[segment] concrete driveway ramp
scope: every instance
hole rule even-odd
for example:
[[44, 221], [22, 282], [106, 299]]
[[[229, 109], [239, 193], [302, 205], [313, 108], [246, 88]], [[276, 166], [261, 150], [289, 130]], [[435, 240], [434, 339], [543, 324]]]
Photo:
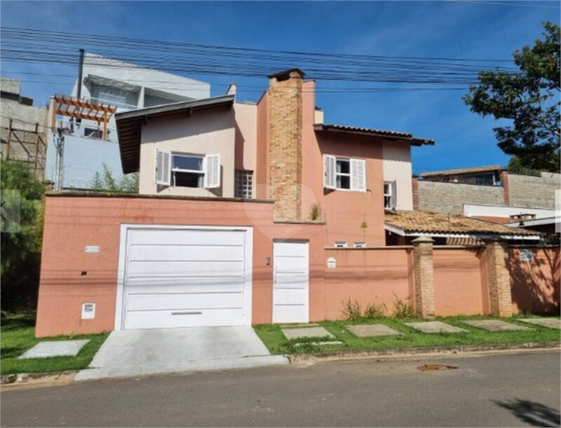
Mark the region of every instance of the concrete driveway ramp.
[[474, 327], [493, 332], [502, 331], [524, 331], [531, 330], [530, 328], [506, 322], [499, 320], [473, 320], [467, 321], [467, 320], [462, 322]]
[[272, 356], [250, 326], [239, 327], [198, 327], [186, 328], [113, 331], [93, 359], [88, 369], [80, 371], [74, 380], [83, 380], [192, 371], [205, 371], [287, 364], [288, 360], [282, 356]]
[[467, 330], [456, 327], [439, 321], [431, 321], [427, 322], [403, 323], [408, 326], [424, 333], [456, 333], [467, 332]]

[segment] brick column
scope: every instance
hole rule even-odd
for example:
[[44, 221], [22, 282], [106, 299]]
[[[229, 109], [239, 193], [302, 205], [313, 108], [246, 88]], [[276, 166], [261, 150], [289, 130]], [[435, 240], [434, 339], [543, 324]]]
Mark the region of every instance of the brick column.
[[503, 317], [507, 317], [512, 316], [512, 301], [510, 281], [510, 277], [507, 265], [507, 251], [506, 244], [502, 241], [493, 240], [486, 242], [486, 255], [489, 295], [489, 302], [491, 315]]
[[303, 73], [297, 68], [269, 76], [270, 82], [268, 93], [269, 97], [269, 110], [268, 114], [269, 126], [269, 197], [276, 200], [274, 207], [275, 219], [290, 220], [301, 220], [302, 151], [302, 95]]
[[413, 175], [412, 180], [412, 184], [413, 204], [413, 209], [418, 211], [419, 207], [419, 184], [418, 177]]
[[424, 318], [435, 316], [434, 286], [433, 263], [433, 239], [427, 236], [422, 236], [412, 241], [414, 248], [413, 254], [414, 264], [415, 298], [415, 311], [417, 316]]

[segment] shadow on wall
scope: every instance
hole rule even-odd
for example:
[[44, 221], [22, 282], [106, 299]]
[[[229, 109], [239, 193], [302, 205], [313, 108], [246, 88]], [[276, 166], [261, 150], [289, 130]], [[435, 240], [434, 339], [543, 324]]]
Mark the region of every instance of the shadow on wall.
[[534, 402], [527, 400], [516, 399], [508, 401], [498, 401], [492, 400], [495, 404], [508, 410], [521, 421], [535, 427], [559, 427], [561, 423], [561, 420], [559, 412], [553, 408]]
[[[514, 249], [510, 251], [509, 268], [513, 304], [518, 307], [519, 312], [531, 312], [535, 314], [550, 315], [560, 313], [560, 279], [561, 275], [560, 260], [560, 252], [558, 248], [543, 248], [539, 249]], [[531, 260], [527, 260], [531, 253]]]

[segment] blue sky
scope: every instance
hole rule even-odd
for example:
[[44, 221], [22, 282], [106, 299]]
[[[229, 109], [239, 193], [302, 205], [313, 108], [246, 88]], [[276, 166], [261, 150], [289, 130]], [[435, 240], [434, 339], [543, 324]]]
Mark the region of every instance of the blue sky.
[[[0, 8], [2, 26], [196, 43], [279, 50], [377, 55], [487, 59], [510, 59], [512, 51], [541, 37], [543, 21], [550, 20], [559, 23], [559, 2], [523, 2], [491, 0], [487, 2], [470, 1], [334, 2], [19, 2], [1, 1]], [[317, 93], [316, 104], [324, 109], [326, 122], [408, 132], [417, 136], [436, 140], [435, 147], [413, 148], [413, 167], [415, 173], [441, 169], [507, 163], [508, 159], [496, 145], [492, 129], [497, 124], [491, 119], [484, 119], [470, 112], [461, 99], [466, 94], [466, 90], [381, 93]], [[70, 93], [73, 77], [57, 77], [76, 74], [76, 67], [2, 62], [1, 74], [22, 79], [22, 92], [44, 105], [52, 93]], [[189, 75], [213, 84], [212, 96], [221, 95], [230, 81], [239, 83], [238, 99], [256, 101], [267, 85], [267, 78], [244, 78]], [[317, 81], [318, 90], [335, 86], [353, 87], [351, 83]], [[31, 72], [45, 74], [41, 77], [18, 73]]]

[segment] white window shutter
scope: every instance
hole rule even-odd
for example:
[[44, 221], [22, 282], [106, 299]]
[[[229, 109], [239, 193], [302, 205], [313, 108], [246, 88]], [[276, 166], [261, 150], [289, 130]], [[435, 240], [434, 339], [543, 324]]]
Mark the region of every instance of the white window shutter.
[[156, 165], [155, 178], [156, 184], [161, 185], [170, 186], [171, 182], [171, 153], [166, 151], [156, 150]]
[[366, 163], [364, 159], [351, 159], [351, 190], [360, 191], [366, 191]]
[[336, 160], [335, 156], [328, 155], [324, 155], [324, 187], [328, 189], [336, 189], [336, 174], [335, 176], [336, 168]]
[[220, 157], [219, 153], [214, 155], [209, 155], [205, 156], [205, 164], [204, 187], [207, 188], [216, 188], [220, 187]]
[[396, 209], [397, 203], [397, 181], [393, 181], [391, 184], [391, 209], [394, 210]]

